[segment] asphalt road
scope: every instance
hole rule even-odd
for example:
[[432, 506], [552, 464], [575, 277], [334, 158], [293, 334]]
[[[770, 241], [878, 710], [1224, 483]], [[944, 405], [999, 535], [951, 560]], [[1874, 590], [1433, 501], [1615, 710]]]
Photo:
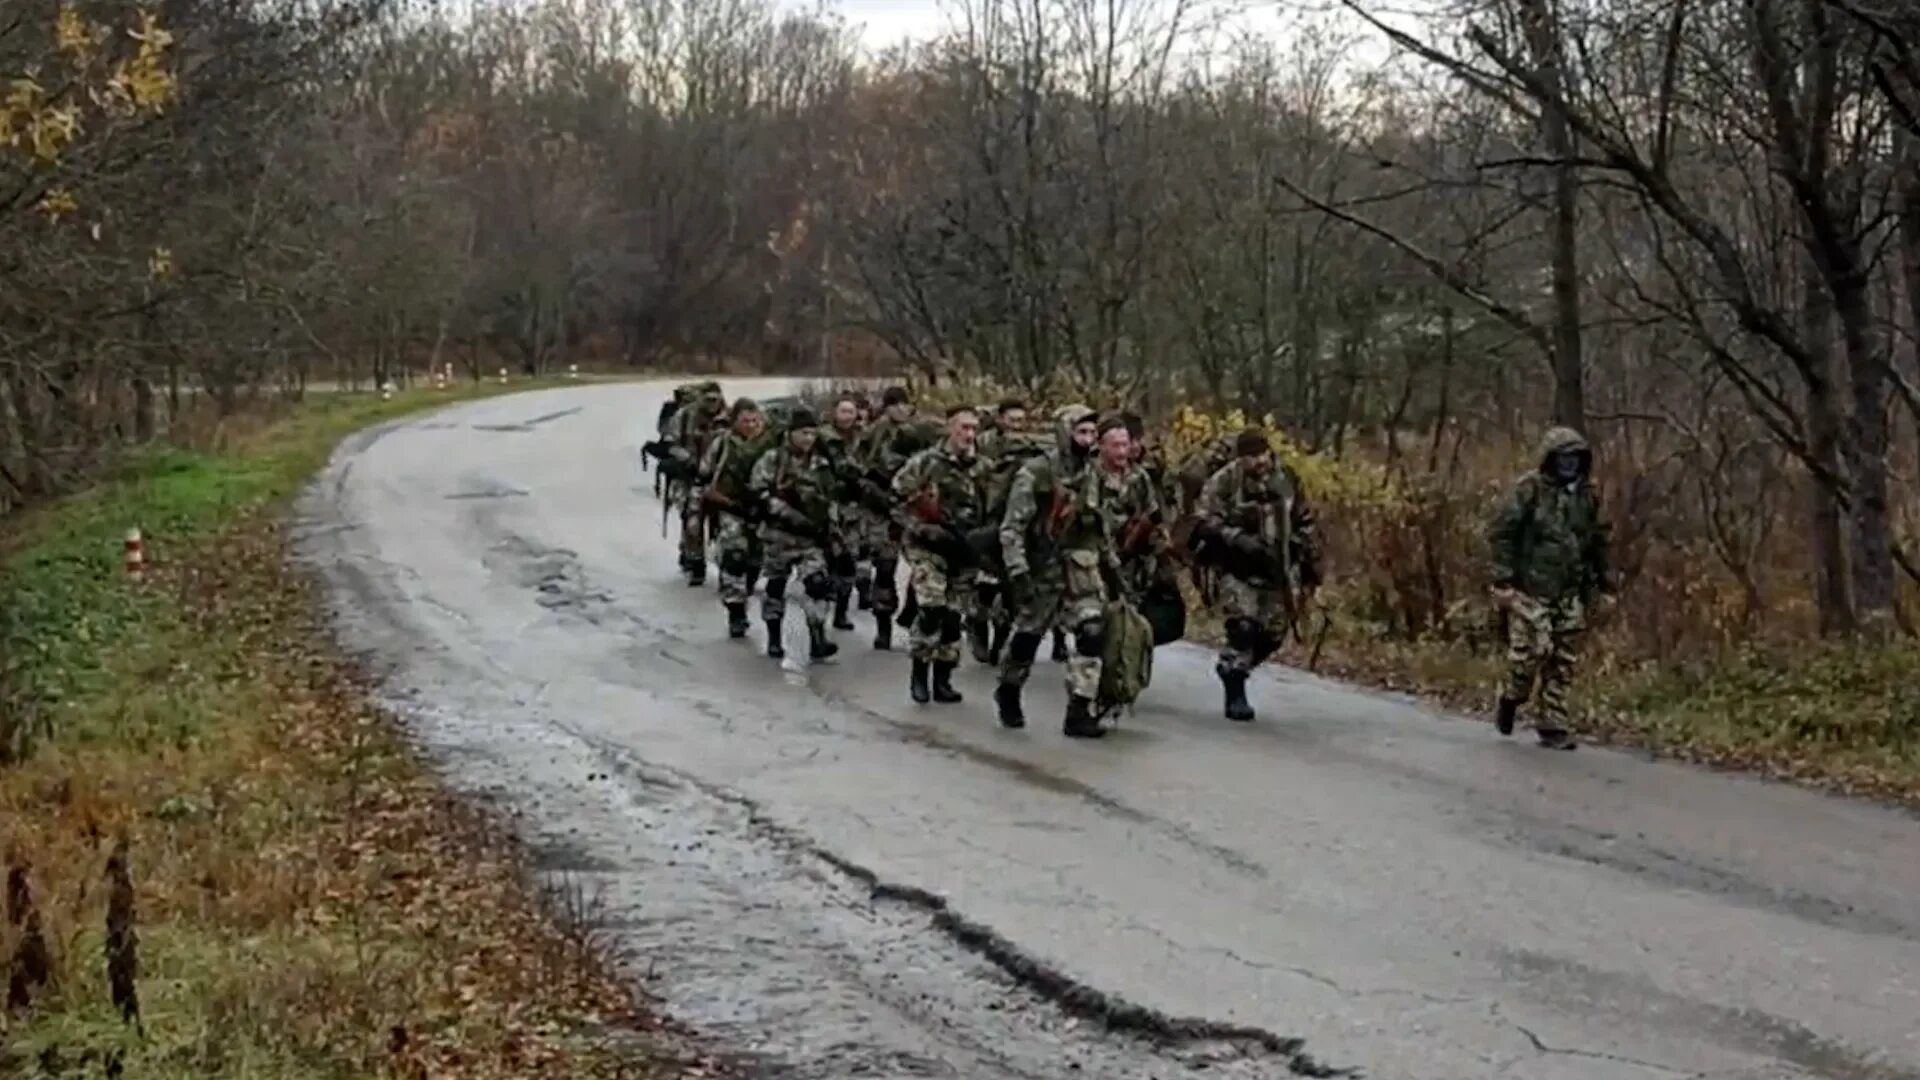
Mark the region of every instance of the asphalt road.
[[[512, 813], [571, 902], [590, 911], [669, 1010], [755, 1060], [770, 1077], [1252, 1077], [1345, 1070], [1404, 1078], [1920, 1078], [1920, 821], [1846, 800], [1589, 747], [1568, 755], [1498, 738], [1489, 726], [1276, 668], [1255, 680], [1256, 724], [1224, 722], [1208, 654], [1184, 644], [1159, 651], [1154, 684], [1118, 733], [1095, 744], [1059, 736], [1060, 669], [1042, 660], [1029, 693], [1030, 728], [1007, 733], [991, 720], [989, 673], [963, 666], [964, 705], [917, 708], [906, 698], [906, 655], [873, 653], [865, 618], [832, 663], [778, 665], [759, 654], [761, 638], [727, 642], [716, 593], [681, 582], [636, 450], [651, 434], [660, 388], [629, 384], [570, 388], [475, 403], [368, 433], [345, 445], [298, 512], [303, 551], [328, 581], [346, 641], [370, 654], [390, 693], [456, 786], [493, 796]], [[774, 393], [772, 383], [733, 382], [728, 392]]]

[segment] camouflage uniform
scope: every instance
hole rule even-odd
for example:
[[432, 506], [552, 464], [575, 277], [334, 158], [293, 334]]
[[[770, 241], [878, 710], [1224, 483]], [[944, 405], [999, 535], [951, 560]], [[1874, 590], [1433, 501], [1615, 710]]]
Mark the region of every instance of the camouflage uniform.
[[[932, 697], [948, 704], [962, 699], [951, 687], [951, 675], [957, 664], [966, 610], [973, 593], [973, 562], [970, 549], [960, 556], [967, 561], [955, 566], [944, 551], [957, 551], [966, 544], [965, 535], [981, 524], [982, 496], [977, 455], [960, 457], [944, 443], [912, 455], [894, 476], [892, 486], [897, 503], [894, 517], [903, 534], [912, 590], [920, 608], [912, 631], [913, 697], [924, 704], [929, 666], [933, 677]], [[940, 525], [926, 520], [924, 500], [937, 515]]]
[[[1055, 523], [1048, 521], [1057, 497], [1063, 497], [1087, 472], [1089, 450], [1073, 445], [1072, 429], [1093, 415], [1089, 408], [1076, 405], [1064, 407], [1055, 413], [1055, 447], [1021, 465], [1013, 478], [999, 525], [1002, 566], [1010, 583], [1024, 574], [1026, 595], [1007, 598], [1015, 625], [1000, 672], [1000, 686], [1012, 688], [995, 690], [1002, 722], [1014, 727], [1021, 723], [1018, 692], [1028, 677], [1042, 636], [1052, 630], [1058, 644], [1064, 645], [1063, 617], [1072, 615], [1060, 602], [1069, 565], [1060, 548]], [[1070, 652], [1055, 659], [1071, 664]]]
[[1169, 524], [1176, 511], [1178, 494], [1163, 452], [1156, 446], [1142, 446], [1136, 454], [1133, 467], [1152, 495], [1153, 505], [1130, 518], [1115, 522], [1116, 542], [1121, 561], [1122, 577], [1129, 597], [1137, 601], [1156, 585], [1178, 588], [1173, 562], [1168, 553], [1171, 541]]
[[1014, 631], [996, 693], [1002, 724], [1017, 727], [1025, 722], [1019, 699], [1043, 633], [1060, 626], [1073, 631], [1074, 653], [1065, 663], [1069, 699], [1064, 729], [1068, 735], [1085, 737], [1103, 734], [1092, 709], [1099, 690], [1106, 630], [1103, 610], [1108, 599], [1123, 588], [1115, 535], [1127, 520], [1157, 512], [1158, 501], [1144, 472], [1130, 465], [1115, 473], [1090, 458], [1076, 462], [1073, 451], [1064, 448], [1023, 465], [1015, 478], [999, 533], [1010, 591], [1019, 600]]
[[765, 434], [750, 440], [730, 430], [713, 440], [700, 470], [703, 503], [714, 524], [714, 552], [720, 573], [719, 584], [720, 598], [729, 615], [729, 637], [740, 638], [747, 632], [746, 607], [762, 568], [763, 554], [757, 521], [757, 502], [749, 484], [754, 464], [772, 445], [772, 437]]
[[[811, 658], [818, 660], [834, 655], [838, 648], [826, 638], [826, 621], [835, 586], [826, 562], [833, 521], [834, 481], [829, 460], [815, 448], [803, 454], [790, 442], [762, 456], [754, 467], [750, 486], [764, 508], [763, 535], [767, 581], [763, 597], [762, 615], [767, 628], [769, 657], [784, 658], [782, 631], [789, 582], [797, 578], [801, 589], [800, 605], [809, 630]], [[795, 420], [796, 428], [812, 428], [812, 418], [804, 416], [805, 423]]]
[[859, 521], [857, 531], [871, 544], [866, 556], [872, 564], [871, 606], [876, 622], [875, 649], [890, 649], [894, 614], [899, 610], [898, 582], [901, 542], [899, 527], [888, 510], [879, 509], [882, 503], [891, 508], [895, 501], [891, 484], [907, 458], [898, 448], [902, 437], [914, 423], [914, 419], [896, 420], [883, 414], [862, 432], [853, 446], [852, 465], [861, 472], [861, 486], [865, 496], [852, 508]]
[[[1037, 433], [996, 429], [981, 437], [978, 452], [982, 465], [983, 482], [989, 490], [998, 486], [998, 503], [992, 490], [987, 493], [990, 525], [997, 525], [997, 518], [1004, 515], [1005, 497], [1019, 468], [1030, 460], [1048, 453], [1048, 437]], [[983, 569], [976, 580], [976, 607], [969, 620], [969, 633], [975, 660], [984, 664], [997, 665], [1012, 630], [1016, 612], [1004, 594], [1004, 583], [999, 575]]]
[[[701, 383], [700, 396], [674, 414], [670, 422], [672, 448], [670, 455], [684, 471], [693, 474], [704, 459], [709, 445], [722, 430], [720, 426], [724, 412], [724, 400], [717, 382]], [[682, 526], [679, 563], [691, 586], [704, 585], [707, 560], [707, 543], [701, 486], [697, 479], [684, 485], [681, 502]]]
[[1199, 513], [1199, 498], [1207, 481], [1235, 459], [1236, 435], [1223, 435], [1189, 453], [1178, 470], [1171, 471], [1165, 475], [1163, 494], [1168, 506], [1183, 514]]
[[820, 428], [816, 452], [825, 458], [833, 475], [836, 507], [832, 572], [836, 580], [834, 629], [845, 630], [854, 628], [846, 616], [850, 597], [857, 593], [862, 611], [872, 608], [873, 560], [885, 538], [881, 520], [877, 515], [862, 512], [857, 502], [859, 470], [852, 454], [862, 430], [856, 425], [844, 430], [828, 425]]
[[1197, 508], [1209, 541], [1255, 559], [1248, 560], [1256, 567], [1263, 561], [1272, 569], [1230, 568], [1219, 574], [1219, 592], [1226, 619], [1226, 643], [1215, 667], [1226, 690], [1227, 718], [1250, 722], [1254, 714], [1244, 695], [1248, 673], [1276, 651], [1292, 627], [1298, 595], [1295, 588], [1314, 588], [1319, 582], [1319, 541], [1315, 515], [1291, 469], [1275, 459], [1263, 477], [1248, 469], [1247, 459], [1237, 458], [1218, 470], [1204, 485]]
[[[1496, 511], [1488, 529], [1496, 594], [1503, 599], [1508, 625], [1509, 674], [1501, 696], [1499, 722], [1503, 734], [1511, 731], [1515, 714], [1538, 684], [1540, 712], [1535, 728], [1543, 744], [1570, 747], [1566, 698], [1581, 641], [1588, 626], [1588, 609], [1597, 595], [1611, 595], [1608, 549], [1611, 530], [1589, 475], [1591, 451], [1580, 434], [1565, 427], [1548, 430], [1540, 448], [1540, 466], [1519, 479]], [[1571, 479], [1550, 474], [1554, 456], [1564, 453], [1581, 457], [1580, 473]]]

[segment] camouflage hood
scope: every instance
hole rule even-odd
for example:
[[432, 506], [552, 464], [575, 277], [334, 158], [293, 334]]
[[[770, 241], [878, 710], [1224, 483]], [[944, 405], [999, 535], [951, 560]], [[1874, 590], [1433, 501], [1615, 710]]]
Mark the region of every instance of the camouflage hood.
[[1554, 455], [1563, 452], [1573, 452], [1583, 455], [1591, 465], [1591, 447], [1579, 432], [1569, 427], [1554, 427], [1547, 431], [1542, 438], [1537, 461], [1543, 469]]
[[1095, 411], [1084, 405], [1075, 404], [1062, 407], [1055, 412], [1057, 447], [1063, 455], [1071, 455], [1073, 448], [1072, 436], [1074, 428], [1080, 423], [1095, 416]]

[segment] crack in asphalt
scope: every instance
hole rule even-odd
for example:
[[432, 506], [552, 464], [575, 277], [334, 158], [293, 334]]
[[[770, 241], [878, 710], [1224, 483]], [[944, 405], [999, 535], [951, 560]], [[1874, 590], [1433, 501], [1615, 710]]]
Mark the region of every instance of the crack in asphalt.
[[469, 500], [485, 500], [528, 497], [531, 493], [527, 490], [512, 488], [495, 488], [476, 491], [451, 493], [442, 497], [450, 501]]
[[[548, 725], [585, 745], [623, 771], [632, 770], [640, 784], [674, 785], [714, 802], [733, 807], [742, 814], [750, 836], [780, 852], [794, 853], [863, 889], [873, 910], [891, 904], [923, 914], [940, 936], [988, 962], [995, 971], [1066, 1018], [1066, 1031], [1084, 1022], [1123, 1038], [1136, 1039], [1151, 1050], [1203, 1071], [1226, 1060], [1247, 1060], [1250, 1056], [1271, 1057], [1294, 1075], [1321, 1078], [1360, 1077], [1358, 1069], [1331, 1066], [1309, 1055], [1300, 1037], [1280, 1035], [1260, 1027], [1170, 1015], [1088, 986], [1022, 950], [992, 928], [953, 909], [943, 897], [919, 886], [886, 880], [867, 867], [831, 851], [771, 817], [756, 800], [679, 770], [643, 760], [622, 745], [549, 719]], [[701, 829], [701, 839], [678, 848], [689, 855], [726, 839], [720, 826]], [[1188, 1051], [1229, 1051], [1233, 1057], [1186, 1060], [1180, 1056]], [[1019, 1075], [1059, 1075], [1012, 1069]], [[959, 1037], [965, 1033], [947, 1030], [948, 1036]]]
[[1357, 1071], [1325, 1065], [1306, 1053], [1303, 1038], [1279, 1035], [1257, 1026], [1227, 1023], [1198, 1017], [1175, 1017], [1106, 993], [1087, 985], [1025, 953], [993, 929], [956, 912], [943, 897], [916, 886], [886, 881], [868, 868], [816, 847], [813, 854], [848, 876], [869, 886], [874, 901], [891, 900], [928, 912], [934, 926], [964, 946], [984, 956], [1008, 975], [1071, 1015], [1101, 1023], [1106, 1029], [1177, 1045], [1197, 1043], [1248, 1044], [1281, 1059], [1293, 1074], [1310, 1077], [1357, 1077]]
[[1682, 1069], [1656, 1062], [1602, 1052], [1552, 1046], [1546, 1043], [1530, 1029], [1516, 1022], [1508, 1021], [1509, 1025], [1526, 1038], [1538, 1054], [1580, 1057], [1626, 1064], [1636, 1067], [1669, 1075], [1684, 1076], [1694, 1076], [1693, 1070]]
[[540, 425], [562, 418], [580, 413], [584, 407], [577, 406], [572, 408], [549, 413], [521, 422], [473, 424], [467, 425], [471, 430], [498, 433], [525, 433], [534, 431]]
[[[916, 885], [887, 880], [871, 869], [823, 847], [771, 818], [754, 800], [680, 772], [649, 765], [671, 775], [690, 788], [745, 810], [750, 824], [764, 836], [789, 849], [804, 852], [866, 888], [872, 902], [895, 902], [926, 913], [933, 927], [962, 946], [986, 959], [1017, 983], [1072, 1017], [1099, 1023], [1107, 1030], [1174, 1047], [1219, 1043], [1278, 1057], [1294, 1075], [1319, 1078], [1358, 1077], [1358, 1070], [1327, 1065], [1308, 1054], [1302, 1038], [1277, 1034], [1263, 1028], [1196, 1017], [1173, 1016], [1090, 987], [1026, 952], [993, 929], [954, 910], [944, 897]], [[613, 757], [631, 756], [622, 747], [583, 733], [568, 732]]]

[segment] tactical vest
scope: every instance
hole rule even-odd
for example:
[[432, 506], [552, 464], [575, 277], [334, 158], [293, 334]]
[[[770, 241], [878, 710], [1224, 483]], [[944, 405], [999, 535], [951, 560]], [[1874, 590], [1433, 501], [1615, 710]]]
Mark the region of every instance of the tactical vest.
[[718, 493], [737, 503], [742, 503], [750, 498], [750, 480], [754, 465], [773, 445], [773, 437], [765, 433], [751, 440], [745, 439], [731, 431], [720, 437], [727, 441], [719, 450], [721, 457], [715, 472], [713, 486]]

